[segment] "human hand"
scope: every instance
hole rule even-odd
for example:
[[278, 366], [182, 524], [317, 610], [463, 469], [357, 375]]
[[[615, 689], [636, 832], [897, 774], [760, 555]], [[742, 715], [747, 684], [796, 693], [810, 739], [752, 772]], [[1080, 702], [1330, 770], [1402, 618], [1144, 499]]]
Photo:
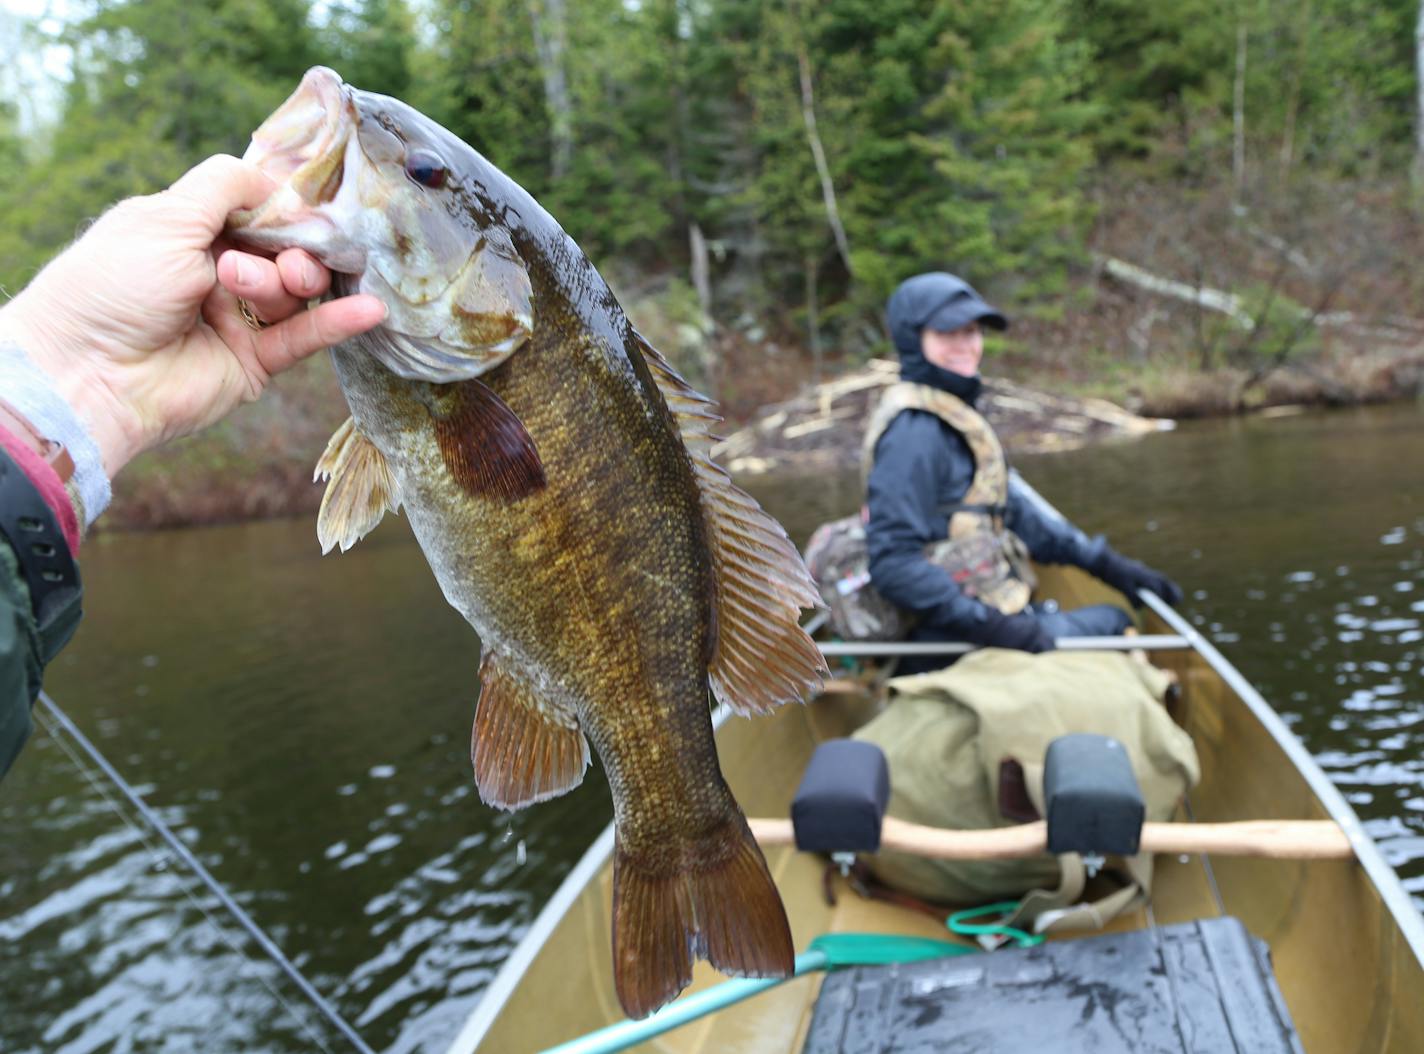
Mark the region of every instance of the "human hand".
[[[201, 430], [262, 393], [271, 378], [322, 348], [364, 332], [383, 320], [387, 309], [377, 297], [356, 294], [306, 309], [307, 300], [327, 292], [331, 273], [303, 250], [287, 250], [273, 259], [227, 248], [219, 236], [229, 212], [259, 205], [277, 186], [253, 164], [220, 154], [197, 165], [164, 192], [122, 201], [105, 213], [76, 243], [56, 258], [0, 312], [0, 338], [20, 344], [91, 428], [111, 479], [131, 457], [162, 442]], [[256, 331], [242, 319], [237, 301], [240, 295], [269, 327]]]
[[1134, 606], [1141, 607], [1142, 602], [1138, 594], [1139, 589], [1145, 589], [1157, 595], [1173, 607], [1180, 602], [1183, 594], [1179, 586], [1166, 575], [1147, 566], [1138, 561], [1119, 554], [1110, 547], [1104, 546], [1102, 553], [1087, 569], [1107, 584], [1123, 593]]
[[1038, 654], [1056, 648], [1056, 640], [1038, 618], [1028, 610], [1011, 615], [1005, 615], [993, 610], [980, 635], [979, 643], [988, 647], [1008, 648]]

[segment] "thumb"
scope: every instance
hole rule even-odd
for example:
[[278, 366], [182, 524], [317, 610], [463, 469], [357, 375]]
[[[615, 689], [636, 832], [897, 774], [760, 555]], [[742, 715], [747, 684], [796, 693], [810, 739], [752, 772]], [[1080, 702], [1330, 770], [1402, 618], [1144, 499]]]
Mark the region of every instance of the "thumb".
[[183, 197], [196, 205], [200, 219], [211, 235], [216, 236], [222, 229], [229, 214], [238, 209], [255, 207], [265, 201], [278, 186], [272, 179], [254, 164], [229, 155], [219, 154], [208, 158], [188, 171], [170, 186], [168, 193]]

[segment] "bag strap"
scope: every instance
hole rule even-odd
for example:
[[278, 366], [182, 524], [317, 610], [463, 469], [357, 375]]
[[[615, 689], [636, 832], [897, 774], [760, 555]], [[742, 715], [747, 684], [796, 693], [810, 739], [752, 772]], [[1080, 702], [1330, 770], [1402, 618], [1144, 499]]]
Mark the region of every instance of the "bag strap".
[[1027, 894], [1003, 924], [1039, 934], [1075, 931], [1099, 930], [1123, 914], [1146, 902], [1150, 885], [1150, 863], [1143, 868], [1141, 855], [1123, 860], [1126, 872], [1124, 885], [1095, 901], [1080, 901], [1087, 879], [1085, 866], [1080, 854], [1063, 854], [1058, 857], [1063, 878], [1057, 890], [1034, 890]]

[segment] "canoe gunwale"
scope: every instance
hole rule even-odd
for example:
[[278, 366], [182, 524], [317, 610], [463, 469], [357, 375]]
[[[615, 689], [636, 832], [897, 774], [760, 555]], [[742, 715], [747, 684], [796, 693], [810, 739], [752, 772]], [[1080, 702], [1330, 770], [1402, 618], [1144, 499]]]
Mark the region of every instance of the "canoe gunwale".
[[1287, 757], [1326, 811], [1345, 833], [1360, 863], [1418, 962], [1424, 966], [1424, 918], [1377, 845], [1364, 829], [1358, 816], [1301, 741], [1289, 728], [1281, 717], [1240, 672], [1198, 631], [1179, 613], [1154, 594], [1142, 590], [1140, 598], [1170, 629], [1188, 640], [1193, 651], [1201, 657], [1247, 707]]
[[[1293, 732], [1246, 678], [1187, 620], [1155, 595], [1143, 592], [1140, 599], [1207, 664], [1254, 717], [1287, 758], [1325, 810], [1346, 834], [1358, 861], [1417, 961], [1424, 966], [1424, 918], [1350, 805]], [[471, 1054], [476, 1051], [513, 996], [523, 978], [553, 932], [612, 856], [615, 829], [610, 821], [561, 884], [503, 964], [447, 1050], [447, 1054]], [[713, 713], [714, 728], [719, 728], [732, 714], [726, 707], [719, 706]]]
[[598, 836], [542, 909], [503, 964], [448, 1048], [447, 1054], [467, 1054], [478, 1049], [491, 1025], [495, 1022], [526, 972], [559, 923], [575, 903], [585, 887], [594, 880], [612, 853], [614, 845], [614, 828], [611, 821]]

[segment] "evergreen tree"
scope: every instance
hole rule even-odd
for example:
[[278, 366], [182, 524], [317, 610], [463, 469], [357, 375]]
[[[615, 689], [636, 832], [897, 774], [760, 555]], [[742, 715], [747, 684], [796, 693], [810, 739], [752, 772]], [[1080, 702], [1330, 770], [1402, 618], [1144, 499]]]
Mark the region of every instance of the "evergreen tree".
[[1134, 0], [1072, 0], [1068, 8], [1075, 38], [1092, 49], [1093, 95], [1100, 105], [1100, 119], [1094, 130], [1099, 151], [1106, 157], [1147, 157], [1159, 147], [1165, 137], [1181, 135], [1203, 103], [1229, 123], [1237, 0], [1178, 0], [1169, 4], [1143, 4]]
[[899, 279], [926, 269], [953, 269], [1022, 307], [1063, 288], [1068, 264], [1080, 254], [1087, 208], [1082, 189], [1090, 153], [1080, 137], [1094, 113], [1084, 99], [1088, 50], [1067, 37], [1066, 5], [1055, 0], [833, 0], [803, 8], [796, 26], [777, 14], [763, 19], [754, 77], [763, 156], [755, 190], [773, 250], [783, 262], [785, 297], [808, 256], [828, 260], [832, 242], [802, 119], [795, 40], [805, 40], [814, 68], [818, 124], [849, 242], [856, 282], [852, 294], [864, 332], [876, 332], [884, 298]]
[[1302, 164], [1336, 173], [1395, 170], [1407, 162], [1415, 118], [1413, 56], [1415, 0], [1304, 0], [1286, 5], [1260, 0], [1179, 0], [1174, 4], [1145, 5], [1129, 0], [1071, 0], [1072, 23], [1079, 38], [1093, 48], [1096, 97], [1103, 110], [1094, 138], [1101, 157], [1109, 162], [1126, 157], [1164, 162], [1159, 172], [1209, 182], [1228, 164], [1233, 136], [1235, 81], [1238, 58], [1244, 66], [1242, 119], [1249, 178], [1274, 177]]
[[430, 10], [435, 47], [424, 76], [414, 85], [410, 102], [469, 143], [537, 197], [547, 189], [549, 133], [540, 72], [525, 0], [486, 0], [478, 4], [465, 0], [433, 0]]

